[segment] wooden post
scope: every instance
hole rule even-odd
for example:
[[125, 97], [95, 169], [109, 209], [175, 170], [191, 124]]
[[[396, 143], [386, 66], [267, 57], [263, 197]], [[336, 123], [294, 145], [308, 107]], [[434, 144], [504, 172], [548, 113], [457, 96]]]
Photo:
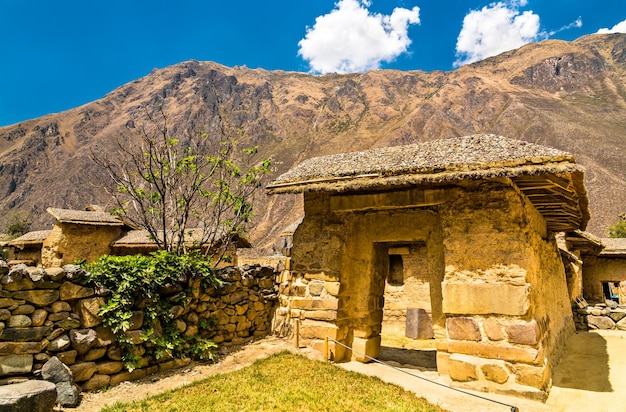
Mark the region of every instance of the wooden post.
[[324, 360], [327, 361], [329, 360], [329, 341], [327, 335], [324, 339]]
[[300, 347], [299, 334], [300, 336], [300, 319], [298, 318], [296, 318], [296, 322], [295, 341], [295, 347], [299, 349]]

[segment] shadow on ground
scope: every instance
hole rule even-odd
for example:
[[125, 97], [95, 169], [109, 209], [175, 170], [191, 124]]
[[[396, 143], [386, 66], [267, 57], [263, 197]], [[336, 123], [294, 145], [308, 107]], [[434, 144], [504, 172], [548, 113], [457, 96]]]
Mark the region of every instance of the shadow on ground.
[[613, 389], [609, 379], [610, 366], [606, 339], [597, 333], [580, 332], [570, 338], [565, 353], [557, 369], [554, 377], [553, 386], [565, 388], [597, 392], [612, 392]]
[[436, 350], [424, 350], [400, 348], [381, 346], [380, 354], [379, 354], [378, 359], [383, 362], [396, 362], [406, 367], [409, 367], [425, 371], [437, 371], [436, 360]]

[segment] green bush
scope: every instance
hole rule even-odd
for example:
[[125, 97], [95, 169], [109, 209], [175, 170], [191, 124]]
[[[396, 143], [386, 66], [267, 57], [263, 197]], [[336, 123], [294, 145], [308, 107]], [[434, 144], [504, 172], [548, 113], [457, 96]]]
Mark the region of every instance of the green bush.
[[626, 219], [625, 219], [621, 217], [620, 218], [614, 225], [610, 226], [609, 231], [609, 237], [614, 238], [626, 238]]
[[218, 346], [208, 339], [202, 337], [202, 332], [213, 327], [212, 322], [206, 320], [199, 323], [199, 334], [194, 336], [186, 336], [177, 330], [174, 316], [170, 309], [176, 305], [185, 305], [189, 290], [184, 290], [172, 296], [162, 296], [159, 292], [162, 288], [176, 284], [189, 284], [189, 280], [200, 278], [204, 287], [210, 288], [220, 284], [209, 261], [194, 253], [179, 255], [165, 251], [157, 251], [148, 256], [137, 255], [131, 256], [103, 256], [97, 262], [85, 266], [89, 273], [88, 284], [105, 293], [105, 304], [100, 308], [99, 313], [105, 326], [109, 326], [116, 335], [123, 352], [123, 359], [127, 368], [132, 371], [137, 366], [140, 356], [136, 354], [135, 347], [123, 333], [130, 329], [133, 315], [133, 305], [137, 303], [144, 313], [143, 331], [146, 351], [143, 355], [154, 361], [164, 358], [178, 358], [191, 357], [197, 359], [212, 359], [212, 348]]

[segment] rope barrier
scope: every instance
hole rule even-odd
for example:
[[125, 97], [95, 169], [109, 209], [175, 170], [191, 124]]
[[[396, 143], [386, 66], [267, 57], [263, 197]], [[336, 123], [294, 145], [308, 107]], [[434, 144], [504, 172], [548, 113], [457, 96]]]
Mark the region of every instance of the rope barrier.
[[433, 384], [471, 396], [490, 402], [505, 406], [510, 408], [510, 412], [519, 412], [519, 410], [516, 406], [491, 399], [456, 388], [451, 387], [441, 383], [420, 376], [386, 363], [363, 353], [355, 350], [340, 342], [327, 336], [324, 340], [324, 354], [325, 360], [329, 361], [329, 349], [328, 342], [329, 340], [357, 354], [365, 357], [370, 360], [411, 376]]

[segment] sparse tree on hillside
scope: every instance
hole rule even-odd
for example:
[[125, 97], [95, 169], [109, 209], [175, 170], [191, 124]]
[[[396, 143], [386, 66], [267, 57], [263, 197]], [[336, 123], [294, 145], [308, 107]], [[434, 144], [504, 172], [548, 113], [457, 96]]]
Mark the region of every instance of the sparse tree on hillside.
[[4, 225], [3, 229], [10, 238], [16, 238], [28, 232], [33, 222], [32, 214], [28, 211], [20, 209], [15, 209], [8, 212], [5, 217]]
[[[241, 133], [228, 134], [222, 125], [214, 136], [199, 132], [173, 133], [164, 111], [160, 106], [154, 115], [148, 113], [147, 123], [138, 128], [139, 143], [132, 144], [132, 139], [118, 139], [118, 149], [115, 156], [92, 153], [92, 159], [107, 172], [117, 188], [111, 193], [117, 202], [119, 208], [115, 211], [133, 224], [148, 231], [158, 248], [179, 254], [186, 253], [189, 245], [202, 250], [218, 262], [224, 258], [224, 253], [235, 235], [242, 235], [253, 214], [252, 201], [255, 193], [261, 186], [261, 179], [270, 172], [270, 160], [256, 161], [257, 147], [240, 149], [237, 138], [241, 137]], [[217, 244], [221, 245], [217, 251], [209, 247]]]
[[614, 238], [626, 238], [626, 214], [621, 214], [618, 221], [613, 225], [609, 227], [609, 237]]

